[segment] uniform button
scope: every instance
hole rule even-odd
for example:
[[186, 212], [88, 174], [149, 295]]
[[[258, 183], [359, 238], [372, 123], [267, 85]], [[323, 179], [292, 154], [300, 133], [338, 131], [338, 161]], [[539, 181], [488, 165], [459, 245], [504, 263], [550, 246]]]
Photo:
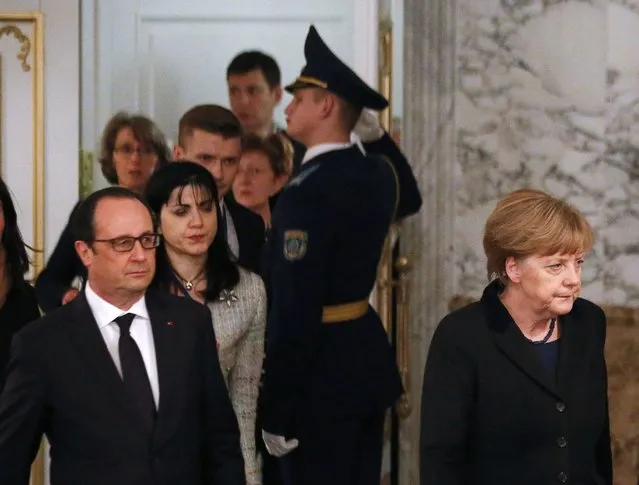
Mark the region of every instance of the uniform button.
[[558, 412], [562, 413], [565, 412], [566, 407], [564, 403], [562, 402], [557, 402], [556, 404], [556, 408]]
[[566, 483], [568, 480], [568, 475], [564, 472], [560, 472], [557, 477], [559, 482], [562, 483]]
[[566, 438], [562, 436], [557, 439], [557, 443], [560, 448], [562, 448], [566, 447], [568, 443], [567, 442]]

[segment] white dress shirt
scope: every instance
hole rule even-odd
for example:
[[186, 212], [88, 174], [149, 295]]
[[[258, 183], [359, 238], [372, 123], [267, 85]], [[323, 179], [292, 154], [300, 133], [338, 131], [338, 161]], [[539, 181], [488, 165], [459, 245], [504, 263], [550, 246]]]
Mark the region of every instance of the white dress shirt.
[[225, 204], [223, 198], [220, 202], [220, 209], [222, 214], [226, 221], [226, 229], [227, 243], [232, 254], [236, 261], [239, 257], [239, 242], [237, 234], [234, 223], [232, 217]]
[[130, 328], [130, 334], [140, 350], [148, 376], [155, 403], [157, 409], [159, 405], [159, 386], [156, 355], [152, 330], [144, 296], [139, 300], [127, 311], [121, 310], [98, 296], [87, 281], [85, 292], [86, 298], [107, 348], [120, 375], [122, 376], [122, 372], [119, 354], [120, 327], [113, 320], [124, 314], [131, 313], [135, 315]]
[[304, 156], [302, 160], [302, 164], [303, 164], [315, 157], [327, 152], [337, 150], [343, 149], [351, 147], [353, 143], [342, 143], [323, 143], [319, 144], [307, 149]]

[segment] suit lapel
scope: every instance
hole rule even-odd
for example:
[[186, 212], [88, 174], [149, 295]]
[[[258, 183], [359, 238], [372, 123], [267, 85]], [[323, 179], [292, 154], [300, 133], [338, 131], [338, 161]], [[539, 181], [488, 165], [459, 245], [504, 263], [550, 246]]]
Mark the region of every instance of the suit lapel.
[[495, 333], [495, 341], [503, 353], [507, 355], [509, 359], [525, 373], [546, 389], [554, 394], [558, 396], [558, 390], [551, 373], [544, 368], [539, 357], [535, 353], [534, 348], [525, 339], [516, 325], [513, 323], [502, 331]]
[[244, 236], [244, 221], [242, 212], [238, 208], [238, 204], [232, 197], [228, 196], [225, 199], [225, 204], [227, 211], [227, 219], [226, 224], [228, 224], [228, 219], [231, 219], [236, 236], [238, 244], [239, 257], [241, 258], [246, 254], [246, 249], [242, 244], [246, 239]]
[[557, 370], [557, 378], [558, 388], [562, 394], [568, 396], [574, 394], [571, 392], [573, 385], [578, 385], [580, 381], [576, 378], [580, 373], [580, 367], [587, 361], [582, 357], [588, 353], [588, 344], [586, 336], [586, 332], [580, 332], [578, 327], [579, 323], [576, 320], [573, 306], [573, 311], [564, 316], [560, 317], [560, 349]]
[[164, 305], [159, 294], [149, 291], [146, 298], [146, 304], [151, 322], [155, 349], [159, 384], [159, 409], [154, 434], [154, 440], [161, 440], [163, 436], [170, 434], [171, 427], [176, 423], [180, 416], [180, 387], [186, 384], [178, 382], [178, 376], [187, 376], [183, 369], [190, 356], [184, 355], [182, 337], [183, 333], [180, 328], [180, 321], [174, 320], [169, 308]]
[[531, 344], [527, 341], [497, 296], [496, 284], [492, 284], [485, 290], [482, 300], [488, 310], [488, 324], [491, 329], [495, 343], [504, 354], [523, 372], [547, 390], [559, 397], [557, 387], [551, 373], [546, 370]]
[[83, 292], [68, 305], [73, 306], [73, 314], [74, 320], [69, 328], [70, 337], [75, 347], [86, 363], [88, 368], [92, 369], [99, 381], [104, 384], [105, 390], [104, 394], [109, 399], [114, 401], [131, 421], [142, 429], [141, 420], [137, 419], [137, 415], [132, 403], [126, 394], [126, 390], [123, 381], [107, 348], [91, 310]]

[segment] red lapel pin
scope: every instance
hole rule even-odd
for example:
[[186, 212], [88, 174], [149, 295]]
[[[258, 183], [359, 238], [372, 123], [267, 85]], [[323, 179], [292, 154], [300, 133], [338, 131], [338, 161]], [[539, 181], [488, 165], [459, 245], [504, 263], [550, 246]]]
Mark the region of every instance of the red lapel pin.
[[170, 326], [174, 326], [174, 322], [172, 321], [170, 321], [166, 323], [168, 324], [166, 325]]

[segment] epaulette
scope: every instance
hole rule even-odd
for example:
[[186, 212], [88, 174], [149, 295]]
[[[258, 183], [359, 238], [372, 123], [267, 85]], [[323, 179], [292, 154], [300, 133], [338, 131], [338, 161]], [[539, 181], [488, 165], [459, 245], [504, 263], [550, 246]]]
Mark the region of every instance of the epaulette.
[[298, 175], [288, 182], [286, 188], [298, 186], [307, 178], [321, 166], [317, 164], [305, 170], [302, 170]]

